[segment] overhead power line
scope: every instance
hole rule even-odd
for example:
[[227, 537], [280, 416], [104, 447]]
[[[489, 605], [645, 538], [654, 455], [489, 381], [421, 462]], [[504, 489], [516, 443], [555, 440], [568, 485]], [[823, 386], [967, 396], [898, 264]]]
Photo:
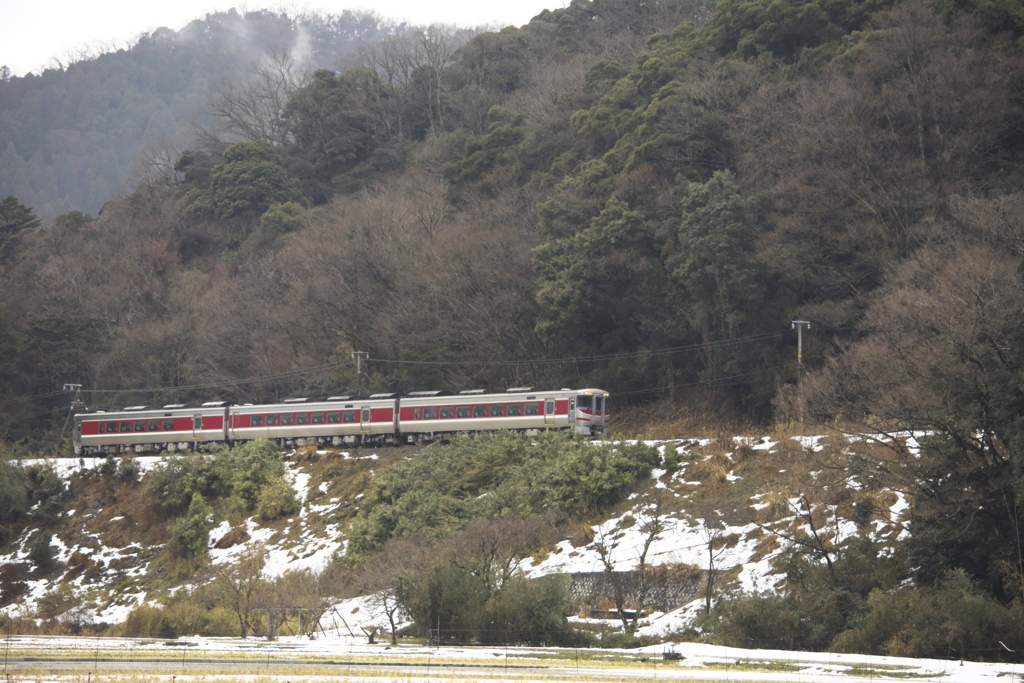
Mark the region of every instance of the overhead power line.
[[[657, 357], [761, 342], [782, 337], [780, 333], [763, 333], [703, 343], [619, 353], [571, 357], [476, 361], [470, 360], [448, 361], [425, 361], [371, 358], [367, 354], [362, 357], [363, 362], [408, 365], [463, 367], [516, 367], [575, 364]], [[79, 393], [95, 395], [106, 394], [154, 394], [168, 392], [236, 387], [294, 378], [335, 369], [347, 363], [347, 361], [338, 361], [285, 372], [214, 382], [187, 385], [141, 388], [117, 389], [78, 389]], [[69, 393], [68, 389], [5, 401], [2, 405], [47, 399]], [[665, 387], [633, 392], [623, 392], [628, 394], [662, 391], [673, 387]], [[709, 383], [705, 381], [675, 386], [681, 387]], [[715, 382], [725, 381], [731, 378], [724, 378]]]

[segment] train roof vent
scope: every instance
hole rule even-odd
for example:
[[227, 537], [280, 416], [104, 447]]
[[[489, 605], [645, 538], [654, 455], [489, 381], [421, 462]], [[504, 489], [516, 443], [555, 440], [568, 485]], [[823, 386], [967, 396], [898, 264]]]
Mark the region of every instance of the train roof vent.
[[350, 400], [354, 397], [350, 395], [341, 395], [337, 396], [332, 396], [327, 398], [326, 401], [345, 401]]
[[289, 404], [309, 402], [309, 397], [301, 397], [299, 398], [294, 398], [284, 399], [283, 403]]
[[162, 407], [165, 409], [178, 409], [185, 408], [187, 404], [167, 404]]
[[563, 391], [572, 391], [572, 389], [570, 388], [566, 388], [564, 387], [560, 390]]
[[463, 390], [458, 393], [466, 395], [476, 395], [488, 393], [488, 390], [484, 389], [472, 389], [470, 390]]
[[131, 407], [126, 407], [122, 410], [127, 411], [140, 411], [147, 410], [149, 406], [133, 406]]
[[506, 390], [507, 393], [525, 393], [537, 390], [535, 387], [513, 387]]
[[230, 404], [226, 401], [212, 401], [210, 402], [206, 402], [201, 405], [205, 408], [212, 407], [224, 407]]
[[396, 398], [400, 394], [394, 393], [380, 393], [376, 394], [372, 394], [369, 399], [383, 399]]
[[411, 392], [405, 395], [408, 397], [428, 397], [445, 396], [452, 395], [452, 392], [444, 390], [433, 390], [429, 391], [421, 391]]

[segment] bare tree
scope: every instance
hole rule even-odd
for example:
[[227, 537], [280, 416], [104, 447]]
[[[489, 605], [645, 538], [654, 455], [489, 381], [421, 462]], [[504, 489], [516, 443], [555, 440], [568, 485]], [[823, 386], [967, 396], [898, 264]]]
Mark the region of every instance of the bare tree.
[[293, 93], [311, 81], [311, 65], [307, 62], [297, 62], [290, 52], [275, 52], [270, 53], [266, 61], [247, 82], [227, 86], [220, 91], [214, 101], [210, 112], [217, 121], [217, 134], [245, 141], [265, 141], [275, 146], [283, 145], [290, 140], [290, 128], [287, 112], [287, 105]]
[[[667, 528], [660, 497], [654, 494], [646, 493], [637, 508], [635, 520], [639, 525], [643, 540], [637, 550], [634, 574], [636, 578], [632, 595], [634, 610], [632, 617], [627, 615], [626, 610], [628, 597], [623, 582], [623, 573], [615, 570], [616, 561], [614, 556], [621, 540], [621, 535], [602, 530], [598, 535], [594, 546], [612, 586], [614, 602], [625, 632], [632, 633], [636, 630], [641, 612], [646, 606], [652, 588], [661, 581], [648, 565], [648, 555], [652, 544]], [[664, 580], [666, 576], [663, 572], [660, 578]]]
[[259, 592], [266, 587], [263, 571], [266, 563], [267, 551], [263, 545], [255, 545], [241, 554], [237, 561], [216, 565], [214, 569], [214, 579], [211, 585], [211, 591], [216, 602], [229, 608], [238, 618], [241, 637], [246, 638], [253, 626], [253, 615], [258, 606]]

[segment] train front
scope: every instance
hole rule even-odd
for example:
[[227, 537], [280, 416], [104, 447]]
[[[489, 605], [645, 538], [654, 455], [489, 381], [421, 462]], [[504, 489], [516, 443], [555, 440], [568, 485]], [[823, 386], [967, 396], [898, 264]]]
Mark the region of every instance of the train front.
[[611, 420], [608, 392], [598, 389], [583, 389], [578, 392], [575, 403], [576, 419], [576, 429], [581, 433], [594, 436], [607, 435], [608, 426]]

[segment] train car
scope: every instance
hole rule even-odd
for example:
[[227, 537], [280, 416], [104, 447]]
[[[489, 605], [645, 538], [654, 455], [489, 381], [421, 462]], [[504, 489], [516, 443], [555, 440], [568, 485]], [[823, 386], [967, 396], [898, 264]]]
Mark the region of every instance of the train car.
[[322, 400], [294, 399], [277, 404], [233, 405], [226, 402], [210, 402], [198, 407], [167, 405], [160, 409], [138, 406], [117, 411], [76, 414], [75, 453], [81, 455], [133, 452], [137, 453], [197, 449], [207, 444], [236, 442], [267, 438], [286, 446], [323, 445], [344, 446], [422, 443], [445, 438], [450, 434], [505, 430], [535, 433], [544, 430], [573, 430], [591, 436], [605, 435], [610, 418], [607, 392], [597, 389], [541, 391], [522, 386], [500, 394], [473, 390], [456, 394], [448, 392], [415, 392], [409, 395], [375, 394], [366, 399], [341, 395]]
[[383, 445], [397, 442], [398, 394], [376, 394], [365, 400], [348, 396], [335, 396], [322, 401], [311, 401], [305, 398], [290, 400], [280, 404], [234, 406], [230, 412], [229, 437], [233, 440], [250, 440], [262, 438], [277, 440], [294, 445], [330, 444], [335, 446], [364, 444]]
[[153, 408], [142, 406], [129, 407], [119, 411], [86, 413], [75, 416], [75, 453], [81, 455], [93, 455], [111, 452], [167, 450], [172, 451], [194, 449], [210, 443], [222, 443], [228, 440], [227, 428], [230, 406], [227, 402], [211, 402], [198, 407], [190, 407], [182, 404]]
[[546, 430], [574, 430], [587, 435], [597, 436], [605, 433], [610, 416], [607, 412], [607, 392], [598, 389], [539, 391], [531, 387], [518, 387], [503, 393], [487, 393], [480, 391], [466, 391], [456, 395], [448, 392], [416, 392], [401, 398], [398, 428], [404, 443], [436, 440], [452, 433], [503, 430], [525, 431], [531, 433]]

